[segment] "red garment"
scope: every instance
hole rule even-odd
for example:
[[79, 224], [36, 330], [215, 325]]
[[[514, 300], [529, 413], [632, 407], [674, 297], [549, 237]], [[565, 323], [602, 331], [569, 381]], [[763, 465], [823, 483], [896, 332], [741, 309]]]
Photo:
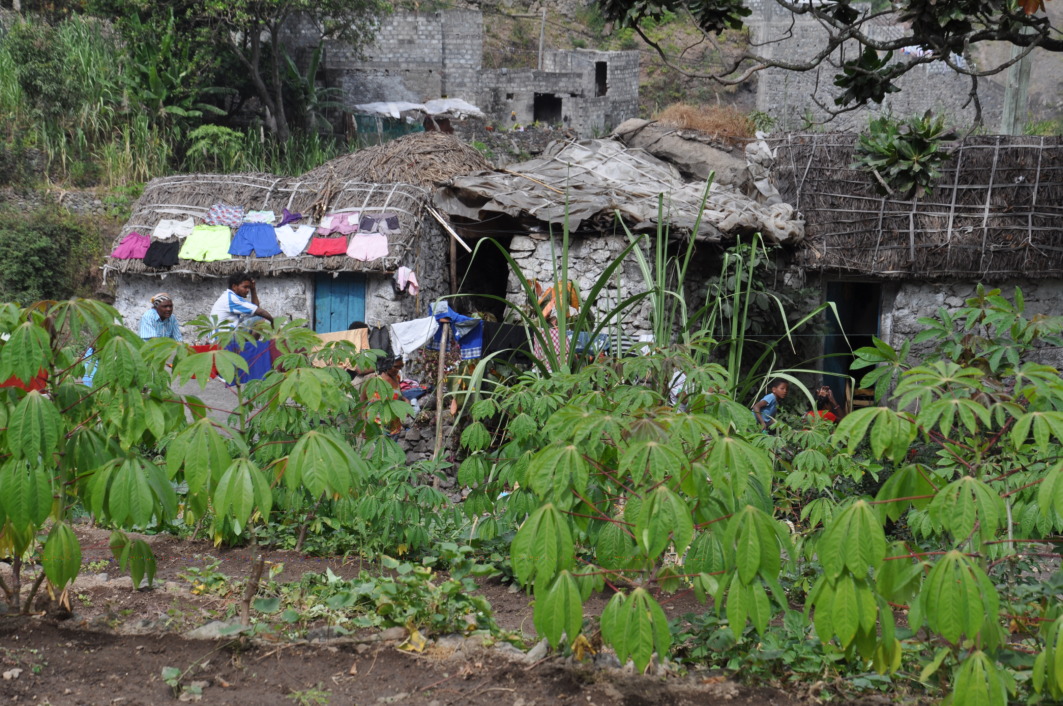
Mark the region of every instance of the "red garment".
[[[189, 346], [190, 351], [194, 353], [202, 353], [220, 350], [220, 346], [211, 344], [212, 345], [193, 345]], [[216, 367], [217, 366], [212, 366], [212, 370], [210, 376], [211, 379], [216, 378], [218, 373]]]
[[46, 387], [48, 378], [48, 373], [43, 367], [38, 371], [37, 375], [28, 381], [23, 381], [15, 376], [12, 376], [0, 384], [0, 388], [12, 387], [16, 387], [25, 391], [38, 391], [42, 390]]
[[347, 247], [347, 237], [341, 237], [335, 238], [313, 237], [305, 254], [323, 257], [330, 256], [345, 255]]
[[824, 419], [833, 423], [836, 423], [838, 420], [837, 416], [831, 412], [827, 410], [818, 410], [809, 412], [806, 416], [818, 416]]

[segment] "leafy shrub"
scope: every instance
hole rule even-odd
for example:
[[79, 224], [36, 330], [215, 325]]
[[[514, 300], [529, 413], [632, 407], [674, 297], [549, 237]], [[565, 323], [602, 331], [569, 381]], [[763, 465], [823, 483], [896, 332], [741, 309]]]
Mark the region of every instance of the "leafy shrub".
[[15, 302], [25, 305], [44, 299], [65, 299], [76, 294], [88, 294], [92, 292], [98, 277], [93, 266], [104, 255], [100, 231], [87, 221], [50, 208], [43, 208], [26, 214], [7, 213], [0, 223], [0, 300]]

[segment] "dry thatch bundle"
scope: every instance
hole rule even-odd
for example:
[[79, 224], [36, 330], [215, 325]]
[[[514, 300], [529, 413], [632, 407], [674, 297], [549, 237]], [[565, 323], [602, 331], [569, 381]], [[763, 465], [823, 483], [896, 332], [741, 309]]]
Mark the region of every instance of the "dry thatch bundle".
[[389, 255], [369, 262], [358, 261], [344, 255], [332, 257], [299, 256], [290, 258], [282, 254], [269, 258], [239, 257], [215, 262], [181, 261], [175, 267], [165, 270], [154, 270], [145, 266], [142, 260], [108, 259], [104, 272], [156, 275], [183, 274], [204, 277], [225, 277], [232, 273], [254, 271], [269, 275], [298, 272], [333, 272], [338, 271], [391, 272], [416, 252], [418, 239], [437, 227], [425, 211], [431, 195], [422, 187], [398, 183], [367, 183], [359, 181], [329, 181], [282, 177], [264, 174], [195, 174], [159, 178], [151, 181], [133, 207], [131, 216], [115, 241], [116, 246], [129, 232], [151, 233], [161, 219], [203, 218], [212, 205], [222, 203], [258, 210], [271, 210], [278, 214], [284, 209], [305, 214], [313, 213], [313, 223], [326, 211], [336, 213], [357, 211], [366, 214], [394, 213], [399, 216], [402, 231], [388, 236]]
[[371, 147], [331, 160], [300, 177], [309, 181], [339, 181], [355, 179], [368, 182], [389, 183], [405, 183], [425, 187], [430, 187], [447, 182], [454, 177], [492, 169], [490, 165], [479, 151], [452, 135], [433, 131], [406, 135], [378, 146]]
[[952, 154], [930, 196], [917, 199], [886, 195], [872, 175], [853, 168], [856, 135], [844, 133], [830, 134], [791, 134], [773, 140], [778, 150], [774, 177], [783, 199], [797, 208], [806, 220], [806, 245], [798, 253], [798, 263], [813, 270], [856, 273], [895, 278], [963, 278], [989, 282], [1017, 276], [1056, 277], [1063, 275], [1063, 137], [973, 136], [949, 146]]
[[732, 106], [710, 105], [696, 106], [684, 103], [676, 103], [670, 105], [655, 116], [656, 121], [684, 130], [691, 130], [726, 140], [744, 141], [753, 138], [755, 134], [755, 126], [749, 116]]

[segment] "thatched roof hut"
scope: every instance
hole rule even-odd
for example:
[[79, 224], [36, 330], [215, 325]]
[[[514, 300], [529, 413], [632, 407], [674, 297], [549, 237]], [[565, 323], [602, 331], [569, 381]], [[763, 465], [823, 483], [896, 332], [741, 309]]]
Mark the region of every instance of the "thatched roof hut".
[[309, 215], [314, 223], [327, 212], [397, 213], [404, 226], [399, 234], [389, 236], [389, 255], [366, 263], [342, 255], [334, 257], [301, 256], [290, 258], [282, 254], [267, 258], [240, 257], [214, 262], [182, 261], [172, 269], [158, 270], [146, 267], [141, 260], [107, 260], [104, 273], [156, 275], [180, 274], [221, 279], [234, 272], [257, 271], [272, 275], [305, 272], [392, 272], [408, 258], [420, 258], [419, 235], [438, 226], [426, 212], [432, 196], [430, 188], [457, 175], [488, 169], [489, 165], [478, 151], [450, 135], [434, 132], [409, 135], [386, 144], [339, 157], [299, 177], [282, 177], [266, 174], [202, 174], [180, 175], [152, 180], [134, 205], [130, 219], [121, 230], [115, 245], [130, 232], [150, 233], [161, 219], [193, 217], [201, 220], [211, 206], [219, 202], [261, 210], [272, 210], [279, 214], [283, 208]]
[[784, 201], [794, 205], [805, 218], [806, 240], [796, 255], [797, 263], [812, 271], [855, 274], [888, 279], [959, 279], [990, 282], [1017, 277], [1047, 278], [1063, 276], [1063, 137], [974, 136], [948, 146], [952, 154], [931, 194], [918, 199], [887, 195], [873, 175], [853, 168], [856, 134], [790, 134], [773, 140], [778, 155], [773, 176]]

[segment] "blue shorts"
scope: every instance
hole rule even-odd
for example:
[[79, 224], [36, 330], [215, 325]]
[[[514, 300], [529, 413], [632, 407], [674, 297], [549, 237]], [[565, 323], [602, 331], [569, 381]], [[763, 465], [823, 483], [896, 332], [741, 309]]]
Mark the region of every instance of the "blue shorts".
[[273, 225], [261, 223], [246, 223], [241, 225], [234, 235], [228, 253], [235, 256], [250, 256], [253, 250], [257, 257], [269, 257], [280, 254], [281, 251]]

